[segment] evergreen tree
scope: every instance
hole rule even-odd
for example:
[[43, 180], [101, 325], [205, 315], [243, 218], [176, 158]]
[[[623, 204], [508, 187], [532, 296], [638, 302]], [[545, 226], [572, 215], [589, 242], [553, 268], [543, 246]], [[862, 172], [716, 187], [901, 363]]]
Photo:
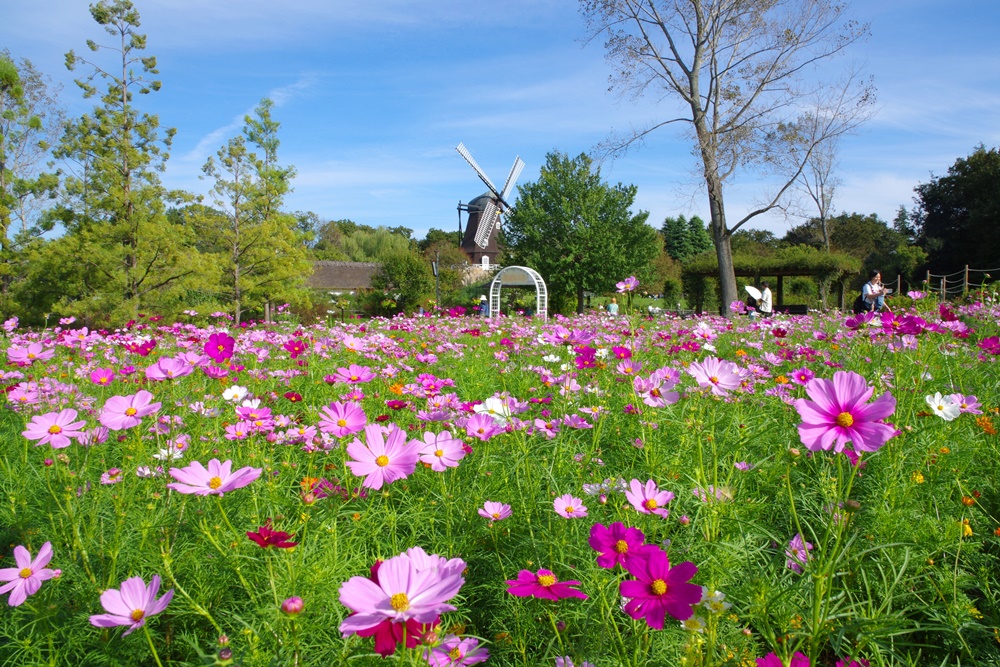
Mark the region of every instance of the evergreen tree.
[[90, 71], [76, 82], [87, 99], [99, 95], [95, 80], [107, 84], [93, 112], [71, 122], [55, 154], [76, 166], [64, 185], [71, 202], [61, 217], [80, 249], [74, 267], [80, 274], [78, 293], [62, 297], [62, 308], [99, 314], [106, 319], [136, 318], [140, 308], [166, 309], [184, 299], [185, 283], [199, 275], [198, 255], [186, 256], [191, 235], [185, 226], [171, 224], [165, 216], [164, 203], [167, 193], [156, 174], [163, 169], [174, 130], [166, 130], [161, 138], [158, 117], [138, 111], [132, 98], [158, 90], [161, 82], [148, 78], [158, 73], [155, 57], [141, 55], [146, 47], [146, 36], [138, 32], [141, 18], [129, 0], [102, 0], [89, 8], [93, 18], [115, 41], [105, 46], [88, 39], [87, 46], [92, 53], [111, 52], [110, 67], [68, 52], [65, 64], [71, 71], [84, 64]]
[[699, 254], [710, 250], [714, 247], [712, 239], [706, 224], [697, 214], [688, 221], [688, 244], [691, 250], [691, 256]]
[[666, 217], [660, 231], [664, 241], [664, 250], [673, 260], [682, 261], [693, 254], [690, 241], [688, 222], [684, 216], [675, 217]]

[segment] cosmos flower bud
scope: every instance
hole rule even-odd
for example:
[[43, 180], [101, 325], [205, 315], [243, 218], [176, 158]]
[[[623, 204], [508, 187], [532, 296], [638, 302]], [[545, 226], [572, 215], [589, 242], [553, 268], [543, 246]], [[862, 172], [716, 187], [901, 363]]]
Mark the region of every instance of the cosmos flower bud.
[[299, 597], [295, 596], [287, 599], [282, 603], [281, 608], [284, 613], [291, 615], [296, 615], [302, 612], [304, 608], [304, 601]]
[[801, 454], [800, 450], [797, 448], [791, 447], [793, 448], [789, 448], [788, 452], [789, 454], [792, 458], [796, 458], [800, 456]]
[[860, 501], [855, 500], [851, 499], [844, 502], [844, 509], [848, 512], [854, 513], [860, 511], [861, 507]]

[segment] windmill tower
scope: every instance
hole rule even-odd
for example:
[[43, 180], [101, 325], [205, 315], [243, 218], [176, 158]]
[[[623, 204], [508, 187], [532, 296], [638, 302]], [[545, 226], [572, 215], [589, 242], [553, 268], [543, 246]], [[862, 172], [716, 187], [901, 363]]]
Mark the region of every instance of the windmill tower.
[[461, 247], [470, 257], [472, 263], [481, 265], [486, 268], [495, 263], [499, 252], [498, 239], [500, 216], [511, 208], [507, 200], [513, 190], [515, 182], [525, 165], [520, 158], [516, 157], [502, 191], [498, 191], [461, 142], [456, 149], [469, 164], [487, 187], [489, 191], [475, 198], [466, 205], [459, 204], [459, 211], [466, 210], [469, 216]]

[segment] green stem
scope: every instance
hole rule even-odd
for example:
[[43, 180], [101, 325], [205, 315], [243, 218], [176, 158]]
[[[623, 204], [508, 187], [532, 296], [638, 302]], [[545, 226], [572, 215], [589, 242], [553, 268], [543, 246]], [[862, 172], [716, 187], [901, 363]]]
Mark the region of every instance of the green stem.
[[159, 657], [152, 639], [148, 629], [148, 625], [143, 624], [144, 633], [146, 637], [151, 651], [158, 667], [163, 667], [162, 663]]

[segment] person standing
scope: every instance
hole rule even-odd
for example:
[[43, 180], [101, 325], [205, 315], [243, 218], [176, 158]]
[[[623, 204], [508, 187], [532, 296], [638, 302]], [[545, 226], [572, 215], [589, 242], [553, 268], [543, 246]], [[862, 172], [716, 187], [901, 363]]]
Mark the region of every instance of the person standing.
[[485, 318], [489, 317], [489, 312], [490, 308], [488, 299], [485, 295], [481, 295], [479, 304], [481, 317]]
[[769, 282], [764, 280], [761, 284], [761, 297], [759, 301], [758, 308], [763, 318], [764, 317], [770, 317], [773, 311], [772, 298], [772, 293], [769, 287]]

